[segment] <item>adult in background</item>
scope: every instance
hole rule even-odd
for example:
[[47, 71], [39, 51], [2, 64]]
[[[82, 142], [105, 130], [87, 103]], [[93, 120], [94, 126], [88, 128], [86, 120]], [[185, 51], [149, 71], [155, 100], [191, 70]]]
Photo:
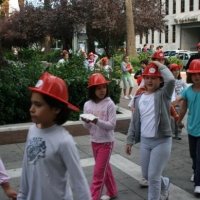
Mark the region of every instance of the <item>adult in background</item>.
[[190, 63], [195, 59], [200, 59], [200, 43], [198, 43], [196, 47], [196, 48], [198, 52], [197, 54], [192, 55], [187, 63], [185, 70], [188, 70], [189, 68]]
[[[126, 55], [123, 56], [123, 61], [121, 63], [121, 68], [122, 74], [121, 78], [123, 82], [123, 90], [124, 98], [126, 99], [130, 99], [128, 98], [132, 99], [133, 95], [132, 97], [133, 81], [131, 75], [132, 72], [134, 71], [132, 66], [130, 62], [129, 61], [129, 57]], [[127, 87], [127, 82], [128, 82], [130, 87], [129, 90], [128, 97], [126, 94], [126, 90], [128, 86]]]

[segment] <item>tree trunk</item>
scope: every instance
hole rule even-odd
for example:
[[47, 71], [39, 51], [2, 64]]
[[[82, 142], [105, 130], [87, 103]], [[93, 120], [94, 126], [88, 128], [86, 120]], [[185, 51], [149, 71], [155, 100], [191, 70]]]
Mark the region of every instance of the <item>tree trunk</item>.
[[45, 38], [45, 54], [49, 54], [50, 52], [51, 39], [50, 35], [46, 35]]
[[18, 0], [18, 2], [20, 10], [24, 7], [24, 0]]
[[135, 43], [135, 36], [134, 23], [134, 19], [132, 5], [132, 0], [125, 0], [126, 16], [126, 29], [127, 33], [126, 40], [126, 51], [127, 55], [136, 57], [137, 55]]

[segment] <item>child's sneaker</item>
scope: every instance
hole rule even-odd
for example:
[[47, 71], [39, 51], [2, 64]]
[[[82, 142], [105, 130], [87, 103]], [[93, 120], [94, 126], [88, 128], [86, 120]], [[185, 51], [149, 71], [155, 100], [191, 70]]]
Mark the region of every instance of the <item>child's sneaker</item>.
[[196, 186], [194, 190], [195, 195], [196, 194], [200, 194], [200, 186]]
[[100, 200], [110, 200], [115, 198], [119, 195], [117, 195], [113, 197], [111, 197], [107, 195], [103, 195]]
[[194, 174], [192, 174], [190, 181], [193, 182], [194, 182]]
[[142, 178], [142, 179], [139, 183], [141, 187], [148, 187], [148, 181], [144, 178]]
[[125, 99], [130, 99], [126, 96], [124, 96]]
[[168, 179], [168, 184], [166, 188], [165, 189], [161, 189], [161, 193], [160, 200], [168, 200], [169, 198], [169, 191], [170, 179]]
[[134, 97], [131, 95], [129, 95], [130, 99], [132, 99]]

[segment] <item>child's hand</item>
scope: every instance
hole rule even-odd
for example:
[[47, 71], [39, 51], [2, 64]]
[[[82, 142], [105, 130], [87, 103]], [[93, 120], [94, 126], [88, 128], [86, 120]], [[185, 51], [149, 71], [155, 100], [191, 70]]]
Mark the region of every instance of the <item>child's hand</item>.
[[89, 121], [95, 124], [99, 121], [98, 120], [97, 118], [93, 119], [95, 120]]
[[10, 198], [12, 198], [12, 200], [16, 200], [17, 198], [18, 193], [10, 187], [10, 186], [9, 182], [6, 182], [1, 185], [6, 195]]
[[131, 150], [132, 146], [130, 145], [126, 145], [125, 151], [127, 155], [131, 155]]
[[86, 123], [89, 123], [91, 121], [88, 119], [80, 117], [82, 118], [80, 119]]
[[185, 128], [185, 125], [181, 122], [177, 124], [179, 125], [178, 126], [180, 129]]
[[7, 196], [13, 200], [16, 200], [17, 198], [18, 193], [14, 190], [10, 188], [6, 190], [5, 193]]

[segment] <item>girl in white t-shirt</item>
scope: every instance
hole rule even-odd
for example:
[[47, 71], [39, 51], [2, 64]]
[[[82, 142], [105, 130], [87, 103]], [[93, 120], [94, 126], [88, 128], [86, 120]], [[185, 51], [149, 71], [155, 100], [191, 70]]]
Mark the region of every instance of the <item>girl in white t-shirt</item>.
[[[182, 79], [180, 72], [180, 71], [182, 67], [182, 66], [175, 63], [174, 63], [170, 65], [170, 69], [173, 75], [174, 75], [175, 81], [175, 88], [174, 93], [175, 99], [177, 99], [181, 96], [181, 92], [183, 89], [183, 88], [187, 87], [187, 85], [184, 79]], [[179, 127], [175, 121], [175, 139], [180, 140], [181, 140], [181, 138], [182, 128]], [[176, 110], [178, 114], [180, 113], [181, 101], [177, 102], [179, 103], [174, 103], [178, 101], [173, 101], [172, 104], [174, 104]]]

